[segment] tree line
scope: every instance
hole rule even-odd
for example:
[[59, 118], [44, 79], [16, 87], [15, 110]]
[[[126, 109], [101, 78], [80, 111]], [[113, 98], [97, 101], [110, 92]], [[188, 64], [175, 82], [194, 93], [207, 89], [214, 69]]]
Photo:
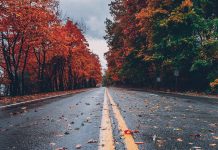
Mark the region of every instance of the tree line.
[[20, 95], [43, 92], [69, 90], [77, 88], [94, 87], [101, 82], [101, 67], [98, 56], [94, 54], [89, 50], [88, 43], [85, 38], [82, 30], [78, 26], [78, 24], [69, 19], [65, 22], [60, 19], [58, 4], [58, 1], [54, 0], [0, 0], [0, 65], [2, 74], [0, 82], [6, 86], [7, 94], [15, 96], [16, 95]]
[[113, 0], [110, 5], [110, 12], [113, 18], [112, 20], [106, 19], [106, 34], [105, 38], [109, 46], [109, 51], [105, 55], [108, 65], [104, 79], [107, 84], [121, 84], [135, 86], [140, 86], [152, 88], [168, 89], [186, 91], [188, 90], [213, 92], [218, 91], [218, 20], [218, 4], [216, 0]]

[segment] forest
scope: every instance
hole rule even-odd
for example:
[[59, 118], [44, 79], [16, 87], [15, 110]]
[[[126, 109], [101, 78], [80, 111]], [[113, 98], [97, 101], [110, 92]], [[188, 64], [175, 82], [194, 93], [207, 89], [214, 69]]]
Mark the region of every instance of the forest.
[[13, 96], [30, 94], [35, 93], [70, 90], [79, 88], [94, 87], [101, 82], [102, 75], [101, 71], [101, 67], [98, 56], [90, 51], [88, 43], [84, 36], [84, 32], [77, 23], [69, 19], [63, 20], [60, 16], [59, 3], [55, 0], [0, 0], [0, 71], [1, 73], [0, 84], [4, 86], [5, 94]]
[[218, 92], [218, 5], [217, 0], [113, 0], [110, 4], [110, 12], [113, 18], [106, 20], [106, 34], [105, 38], [109, 46], [109, 51], [105, 55], [108, 65], [104, 78], [104, 83], [108, 85], [122, 85], [155, 89], [187, 91], [201, 91], [213, 93]]

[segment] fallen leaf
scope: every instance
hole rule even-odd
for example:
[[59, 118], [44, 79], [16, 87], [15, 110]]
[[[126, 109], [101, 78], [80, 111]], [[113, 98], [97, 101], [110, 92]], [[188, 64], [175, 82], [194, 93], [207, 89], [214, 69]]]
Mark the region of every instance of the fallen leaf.
[[181, 142], [184, 140], [181, 138], [177, 138], [177, 140], [175, 141]]
[[192, 134], [189, 136], [194, 136], [196, 138], [200, 138], [202, 136], [199, 134]]
[[177, 131], [182, 131], [184, 129], [179, 128], [175, 128], [172, 130]]
[[127, 130], [124, 131], [124, 134], [133, 134], [132, 130], [127, 129]]
[[28, 108], [27, 107], [23, 107], [20, 109], [24, 110]]
[[82, 145], [78, 144], [76, 145], [76, 149], [81, 149]]
[[158, 147], [162, 147], [165, 143], [167, 141], [163, 140], [157, 140], [157, 145]]
[[90, 143], [97, 143], [99, 141], [92, 139], [91, 139], [87, 142]]
[[218, 136], [213, 136], [213, 139], [218, 140]]
[[210, 147], [215, 147], [216, 145], [214, 142], [213, 144], [209, 144]]
[[156, 141], [157, 136], [155, 134], [153, 137], [153, 141]]
[[139, 133], [139, 130], [132, 130], [133, 133]]
[[203, 148], [196, 146], [192, 147], [192, 148], [197, 150], [201, 150]]
[[65, 147], [61, 147], [63, 148], [57, 148], [54, 150], [67, 150], [67, 148]]
[[52, 142], [51, 141], [50, 146], [55, 146], [57, 144]]
[[135, 144], [140, 145], [140, 144], [144, 144], [144, 142], [135, 142]]
[[65, 135], [61, 134], [57, 134], [56, 137], [63, 137]]
[[88, 116], [86, 119], [86, 122], [90, 122], [91, 120], [90, 116], [89, 118]]
[[216, 125], [218, 124], [213, 123], [209, 124], [209, 126], [214, 127], [214, 128], [218, 126]]

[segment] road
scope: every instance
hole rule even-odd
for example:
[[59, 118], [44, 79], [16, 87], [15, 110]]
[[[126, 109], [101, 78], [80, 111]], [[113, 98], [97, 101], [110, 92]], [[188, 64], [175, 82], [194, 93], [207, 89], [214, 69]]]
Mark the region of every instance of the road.
[[111, 150], [115, 149], [120, 150], [127, 149], [132, 150], [136, 149], [143, 150], [186, 150], [190, 149], [197, 150], [197, 149], [212, 150], [218, 149], [218, 100], [192, 98], [166, 94], [157, 94], [121, 88], [108, 88], [106, 91], [103, 87], [66, 97], [50, 99], [46, 101], [15, 108], [0, 111], [0, 150], [46, 150], [65, 149], [72, 150], [76, 149], [95, 150]]

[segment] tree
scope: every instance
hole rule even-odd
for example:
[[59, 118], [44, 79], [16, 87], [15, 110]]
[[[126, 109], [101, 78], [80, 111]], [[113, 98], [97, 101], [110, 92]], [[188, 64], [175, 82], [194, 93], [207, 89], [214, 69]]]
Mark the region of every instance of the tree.
[[[101, 73], [101, 69], [98, 58], [93, 54], [92, 54], [88, 48], [88, 44], [83, 34], [82, 30], [78, 28], [77, 24], [69, 20], [65, 23], [61, 21], [59, 17], [58, 2], [55, 0], [24, 0], [20, 1], [12, 0], [2, 0], [0, 3], [0, 49], [1, 63], [0, 65], [3, 69], [4, 77], [8, 79], [10, 86], [10, 94], [14, 96], [39, 92], [53, 91], [71, 89], [85, 86], [90, 78], [95, 84], [86, 86], [95, 86], [102, 80], [99, 76]], [[93, 70], [97, 75], [93, 75]]]
[[106, 53], [106, 57], [108, 64], [107, 77], [115, 83], [119, 82], [123, 84], [128, 84], [136, 86], [142, 85], [140, 86], [154, 87], [156, 84], [156, 77], [161, 78], [161, 87], [175, 89], [175, 82], [174, 71], [178, 69], [180, 73], [179, 80], [179, 90], [206, 90], [209, 86], [209, 82], [214, 81], [217, 77], [217, 45], [217, 5], [215, 1], [193, 0], [180, 0], [176, 1], [166, 0], [149, 0], [145, 1], [137, 0], [116, 0], [111, 3], [111, 13], [114, 21], [106, 20], [106, 37], [110, 50]]

